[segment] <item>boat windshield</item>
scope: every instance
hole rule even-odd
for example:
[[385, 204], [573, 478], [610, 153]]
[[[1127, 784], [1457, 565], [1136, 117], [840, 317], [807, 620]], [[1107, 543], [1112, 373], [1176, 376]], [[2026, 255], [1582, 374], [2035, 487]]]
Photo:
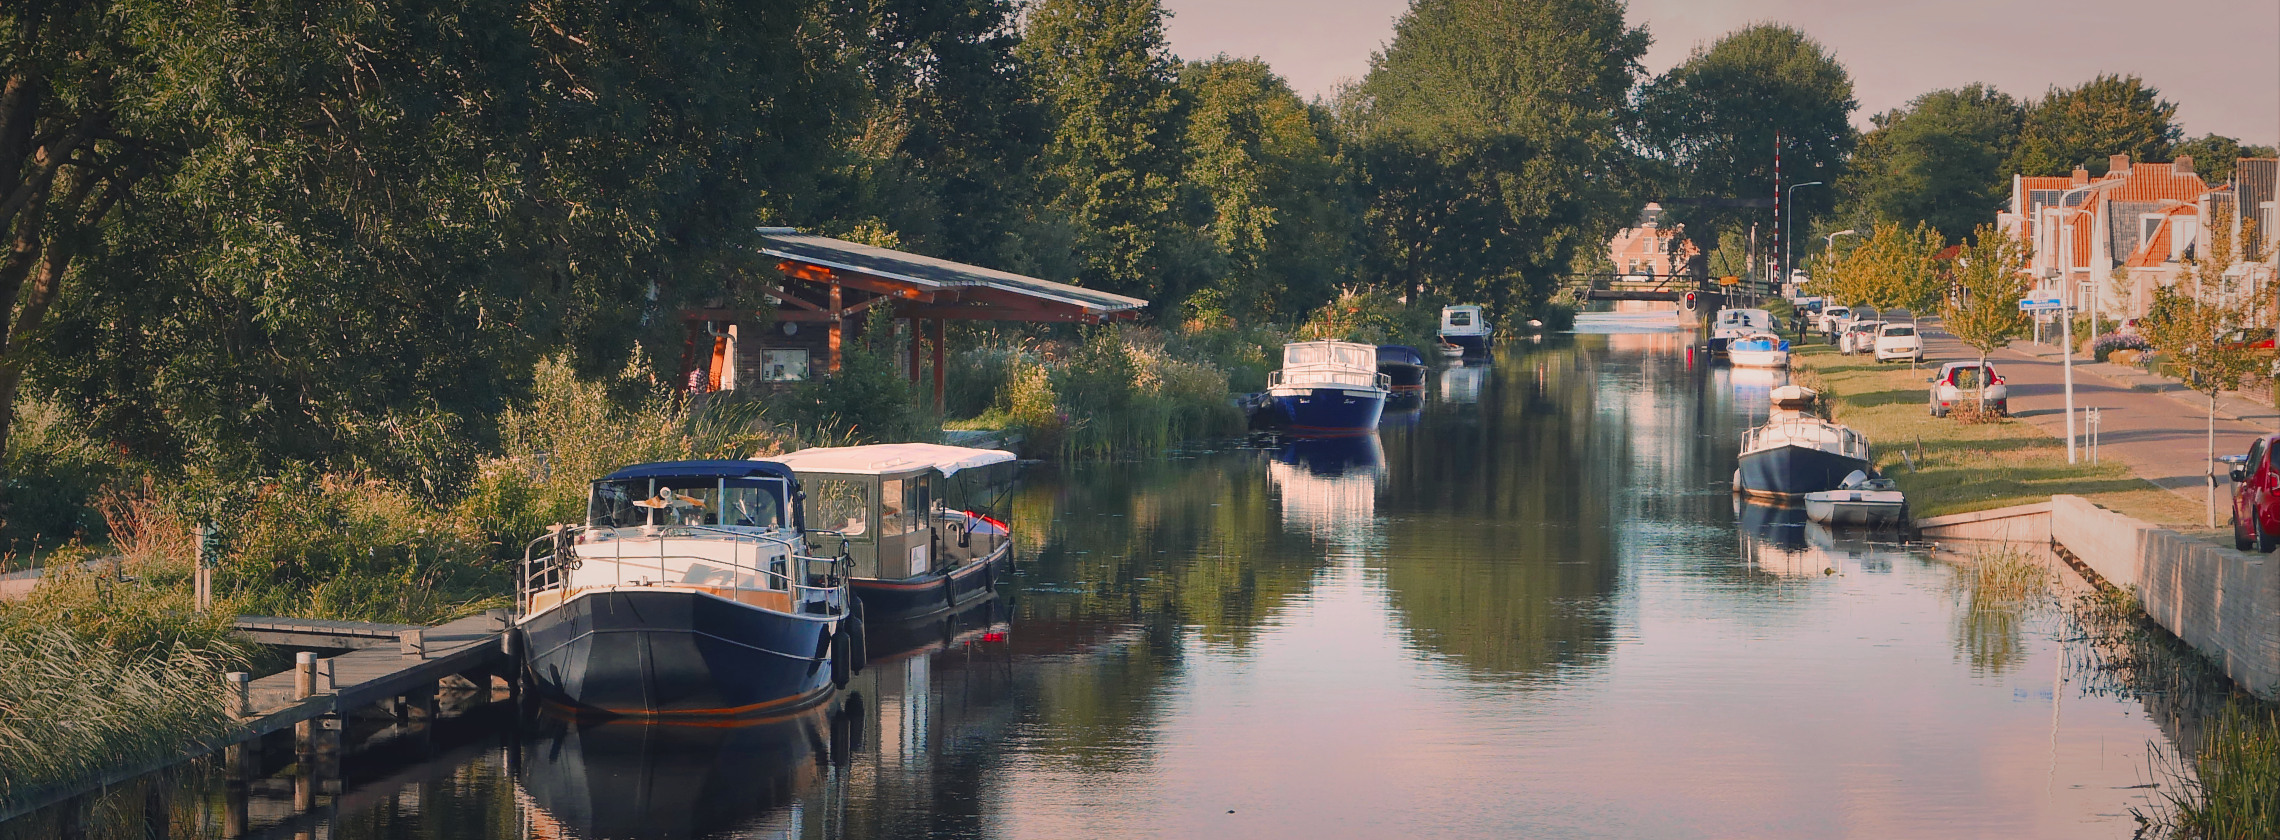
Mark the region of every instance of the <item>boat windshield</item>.
[[1376, 363], [1376, 350], [1373, 346], [1335, 342], [1306, 342], [1286, 345], [1285, 349], [1284, 368], [1290, 368], [1323, 365], [1363, 370], [1374, 370]]
[[643, 478], [595, 482], [589, 507], [589, 525], [598, 528], [619, 528], [652, 525], [715, 526], [770, 528], [786, 527], [783, 500], [788, 483], [780, 479], [727, 478], [694, 476]]

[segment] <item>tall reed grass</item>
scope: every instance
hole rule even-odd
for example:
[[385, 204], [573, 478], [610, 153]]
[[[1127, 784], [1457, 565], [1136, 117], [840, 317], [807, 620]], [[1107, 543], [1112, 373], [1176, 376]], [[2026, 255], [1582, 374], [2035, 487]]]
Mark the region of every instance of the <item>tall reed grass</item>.
[[2280, 836], [2280, 708], [2245, 697], [2235, 697], [2205, 730], [2192, 762], [2192, 773], [2156, 759], [2155, 772], [2169, 780], [2164, 786], [2165, 805], [2152, 821], [2180, 840], [2269, 840]]
[[145, 655], [81, 637], [64, 628], [35, 622], [11, 621], [0, 627], [0, 805], [17, 805], [52, 789], [81, 782], [114, 767], [169, 758], [224, 733], [233, 724], [222, 703], [219, 677], [229, 660], [177, 643], [157, 655]]

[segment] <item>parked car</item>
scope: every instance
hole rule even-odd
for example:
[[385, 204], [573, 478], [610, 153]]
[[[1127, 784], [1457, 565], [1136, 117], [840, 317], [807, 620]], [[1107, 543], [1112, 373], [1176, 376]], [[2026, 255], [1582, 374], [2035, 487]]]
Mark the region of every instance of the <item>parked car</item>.
[[1840, 353], [1845, 354], [1864, 353], [1872, 351], [1877, 330], [1883, 326], [1885, 322], [1873, 320], [1854, 320], [1846, 324], [1838, 339]]
[[1901, 360], [1920, 363], [1923, 359], [1922, 344], [1915, 325], [1886, 323], [1879, 328], [1873, 340], [1872, 350], [1875, 360], [1879, 362]]
[[2237, 550], [2269, 552], [2280, 546], [2280, 478], [2271, 459], [2276, 443], [2280, 443], [2280, 435], [2267, 435], [2253, 442], [2245, 456], [2224, 456], [2223, 460], [2232, 463], [2229, 473], [2235, 487], [2232, 516], [2233, 537]]
[[1945, 363], [1938, 373], [1930, 378], [1930, 413], [1936, 417], [1945, 417], [1955, 405], [1963, 403], [1976, 403], [1981, 397], [1979, 390], [1982, 374], [1986, 377], [1984, 400], [1989, 409], [1999, 415], [2008, 415], [2007, 388], [2004, 380], [1991, 363], [1982, 367], [1977, 360]]
[[2252, 329], [2236, 328], [2226, 332], [2221, 345], [2228, 350], [2250, 349], [2264, 351], [2272, 351], [2275, 347], [2274, 331], [2270, 329]]
[[1836, 306], [1824, 308], [1815, 315], [1814, 326], [1815, 330], [1823, 333], [1825, 337], [1832, 337], [1836, 334], [1838, 322], [1849, 319], [1851, 312], [1850, 307]]

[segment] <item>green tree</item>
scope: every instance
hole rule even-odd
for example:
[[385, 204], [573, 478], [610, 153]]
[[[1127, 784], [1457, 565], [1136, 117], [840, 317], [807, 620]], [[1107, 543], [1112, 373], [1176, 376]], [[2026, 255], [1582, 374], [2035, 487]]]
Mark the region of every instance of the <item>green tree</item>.
[[2126, 154], [2138, 161], [2168, 160], [2182, 132], [2175, 123], [2176, 105], [2160, 98], [2160, 92], [2136, 76], [2102, 75], [2076, 88], [2052, 89], [2025, 113], [2018, 144], [2006, 168], [2012, 172], [2034, 176], [2062, 176], [2077, 166], [2085, 166], [2094, 177], [2106, 173], [2111, 155]]
[[[1733, 31], [1644, 87], [1639, 94], [1643, 139], [1662, 164], [1664, 193], [1675, 195], [1759, 199], [1775, 197], [1775, 152], [1780, 147], [1783, 185], [1836, 181], [1858, 138], [1848, 120], [1857, 106], [1848, 72], [1825, 47], [1792, 27], [1764, 22]], [[1704, 208], [1680, 212], [1699, 242], [1713, 242], [1723, 228], [1769, 217], [1750, 210]], [[1809, 221], [1833, 207], [1835, 191], [1824, 187], [1796, 191], [1790, 230], [1799, 233], [1813, 229]]]
[[2195, 170], [2209, 184], [2216, 185], [2228, 182], [2239, 158], [2270, 158], [2280, 155], [2273, 146], [2245, 145], [2234, 139], [2212, 133], [2176, 144], [2171, 151], [2171, 157], [2192, 156]]
[[1633, 207], [1633, 160], [1620, 140], [1631, 124], [1626, 102], [1649, 39], [1644, 30], [1625, 23], [1621, 4], [1612, 0], [1424, 0], [1410, 7], [1362, 83], [1345, 93], [1342, 118], [1355, 143], [1380, 283], [1406, 292], [1535, 308], [1549, 298], [1577, 248], [1599, 248]]
[[[2032, 321], [2019, 310], [2019, 303], [2032, 288], [2032, 279], [2024, 273], [2027, 255], [2024, 243], [1987, 224], [1976, 229], [1972, 241], [1957, 258], [1951, 273], [1954, 285], [1940, 307], [1945, 330], [1978, 352], [1978, 360], [1983, 370], [1989, 353], [2026, 334]], [[1984, 391], [1986, 377], [1981, 376], [1976, 397], [1980, 411], [1985, 412]]]
[[1158, 0], [1044, 0], [1029, 10], [1025, 37], [1018, 53], [1029, 66], [1052, 121], [1045, 157], [1047, 178], [1055, 209], [1069, 216], [1085, 266], [1082, 279], [1089, 286], [1144, 297], [1162, 297], [1169, 289], [1165, 279], [1178, 257], [1183, 235], [1175, 209], [1176, 186], [1183, 168], [1175, 64], [1163, 36], [1164, 12]]
[[1905, 107], [1872, 117], [1873, 129], [1863, 137], [1847, 172], [1839, 179], [1840, 214], [1846, 226], [1864, 230], [1880, 221], [1928, 222], [1946, 239], [1961, 240], [2008, 198], [2012, 173], [2003, 167], [2016, 144], [2024, 110], [2012, 97], [1983, 84], [1922, 94]]
[[1218, 250], [1225, 275], [1217, 285], [1235, 315], [1266, 317], [1298, 311], [1327, 299], [1351, 272], [1353, 218], [1349, 186], [1311, 110], [1261, 60], [1220, 58], [1188, 63], [1181, 72], [1180, 87], [1189, 109], [1185, 142], [1189, 155], [1186, 182], [1200, 193], [1197, 225]]
[[2270, 359], [2269, 351], [2261, 351], [2229, 336], [2233, 330], [2262, 322], [2258, 309], [2269, 304], [2269, 297], [2244, 294], [2235, 268], [2256, 251], [2258, 237], [2254, 223], [2242, 224], [2235, 239], [2232, 214], [2220, 206], [2211, 219], [2208, 253], [2185, 261], [2184, 274], [2176, 283], [2158, 286], [2140, 328], [2171, 368], [2183, 373], [2186, 384], [2208, 397], [2207, 430], [2207, 527], [2216, 528], [2214, 416], [2217, 396], [2224, 391], [2238, 389], [2245, 377]]
[[1849, 306], [1867, 306], [1878, 310], [1905, 309], [1917, 317], [1939, 303], [1948, 282], [1938, 264], [1937, 255], [1946, 248], [1946, 239], [1926, 222], [1907, 229], [1894, 222], [1881, 223], [1857, 246], [1846, 250], [1842, 257], [1830, 263], [1828, 293]]
[[84, 410], [124, 449], [159, 463], [195, 460], [262, 470], [291, 459], [362, 468], [444, 491], [489, 432], [487, 419], [524, 386], [539, 357], [559, 347], [589, 372], [620, 368], [641, 339], [677, 357], [682, 337], [672, 309], [718, 293], [726, 277], [754, 270], [753, 220], [789, 209], [837, 156], [838, 127], [857, 89], [813, 4], [639, 6], [619, 1], [546, 8], [544, 25], [532, 25], [527, 3], [488, 0], [246, 12], [226, 2], [106, 6], [142, 51], [122, 108], [171, 155], [126, 196], [67, 288], [36, 370], [42, 386]]

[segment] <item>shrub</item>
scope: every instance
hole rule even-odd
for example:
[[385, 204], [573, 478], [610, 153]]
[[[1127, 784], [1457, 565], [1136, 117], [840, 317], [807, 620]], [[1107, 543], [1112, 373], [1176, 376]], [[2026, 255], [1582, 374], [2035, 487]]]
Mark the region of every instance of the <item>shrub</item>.
[[2088, 353], [2097, 361], [2106, 361], [2113, 352], [2125, 350], [2145, 351], [2151, 349], [2151, 345], [2142, 336], [2117, 333], [2106, 333], [2097, 336], [2088, 342]]
[[893, 321], [888, 309], [873, 309], [860, 340], [844, 345], [839, 372], [814, 378], [794, 392], [791, 403], [797, 424], [808, 429], [835, 429], [862, 441], [933, 441], [939, 437], [940, 422], [894, 362]]
[[6, 503], [0, 509], [0, 536], [10, 552], [27, 554], [74, 538], [101, 539], [104, 525], [86, 501], [103, 485], [116, 479], [123, 471], [118, 454], [87, 433], [87, 424], [54, 403], [29, 399], [16, 406], [5, 459], [6, 481], [0, 488]]

